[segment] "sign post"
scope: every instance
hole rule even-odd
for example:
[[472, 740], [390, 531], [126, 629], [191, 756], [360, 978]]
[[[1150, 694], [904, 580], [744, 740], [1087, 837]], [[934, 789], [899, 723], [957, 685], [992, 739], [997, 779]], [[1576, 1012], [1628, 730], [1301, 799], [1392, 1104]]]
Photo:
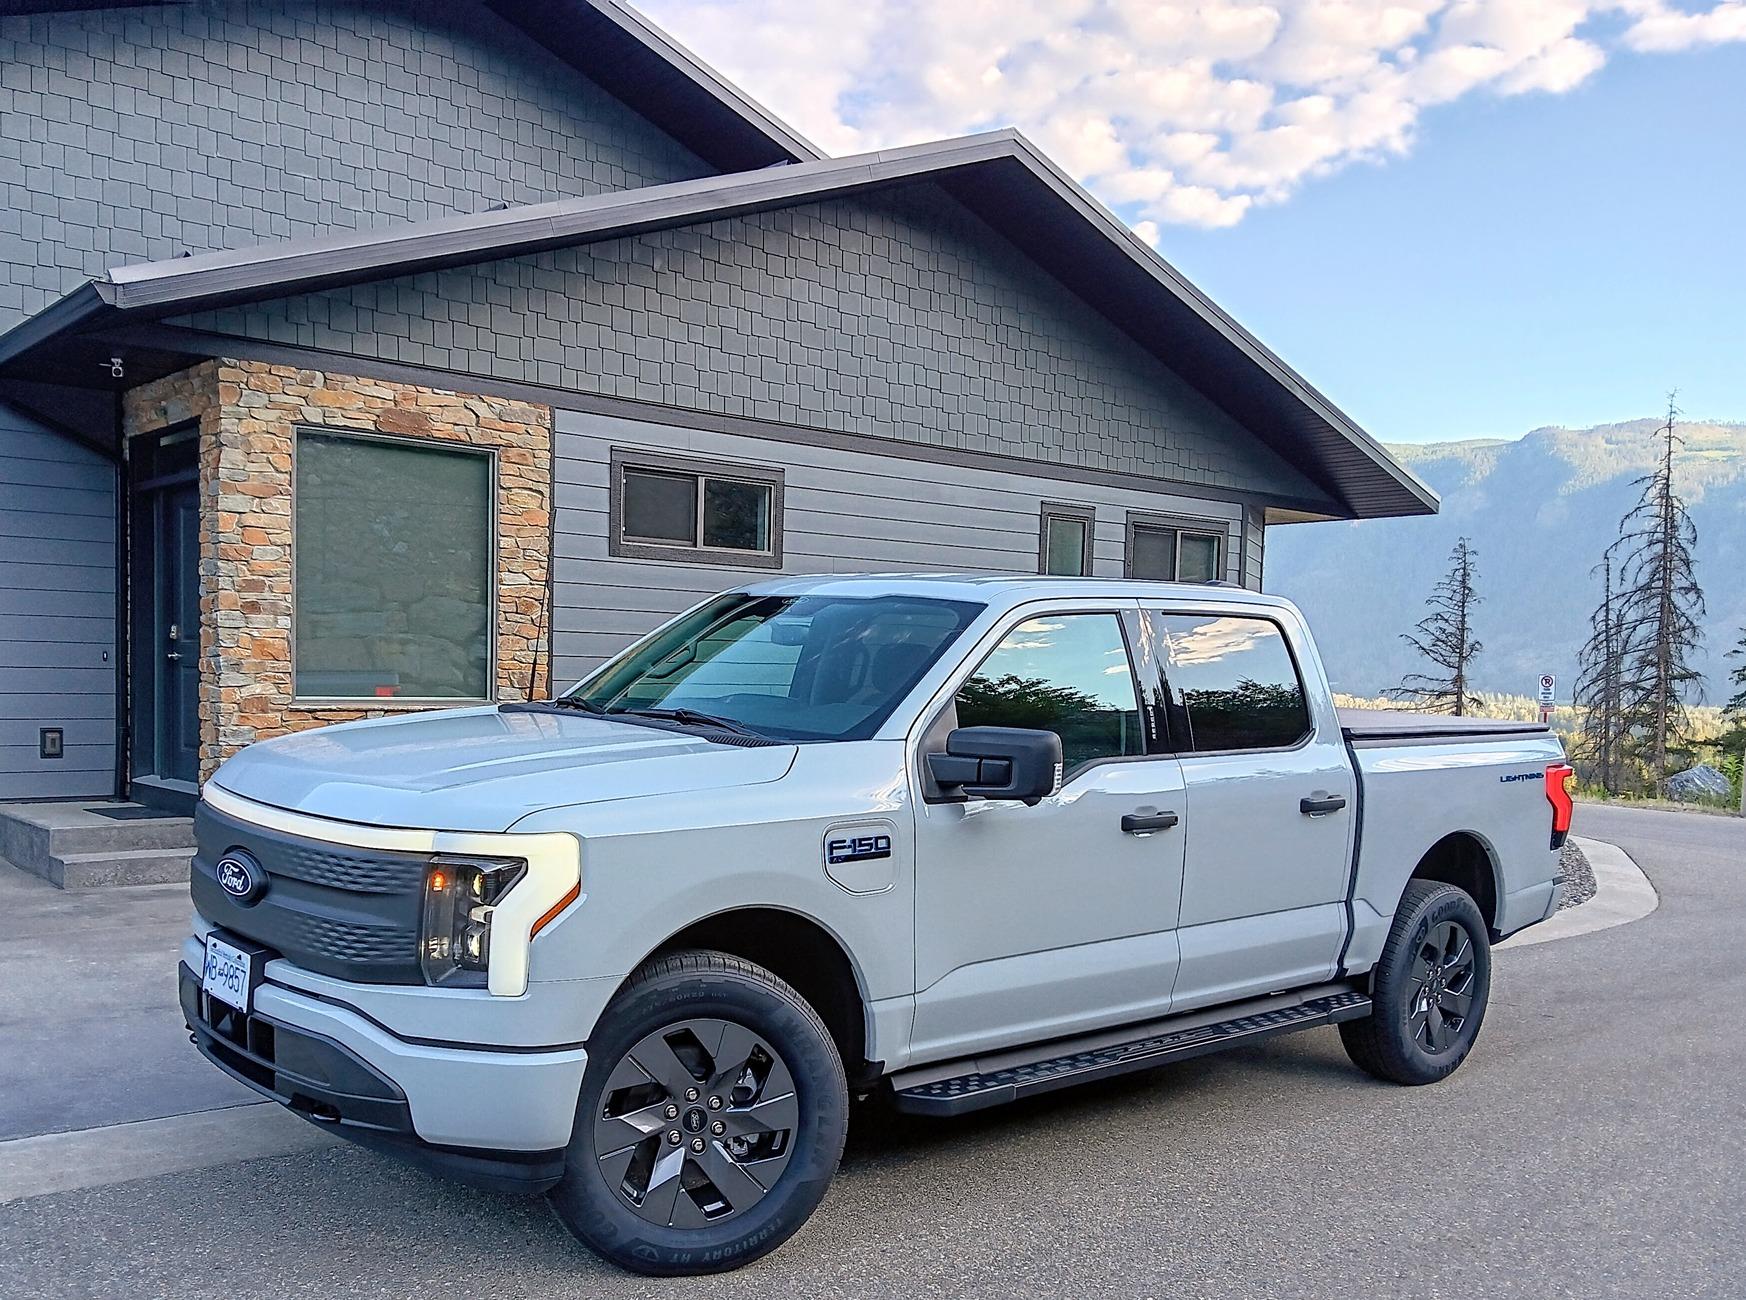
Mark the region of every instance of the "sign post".
[[1542, 725], [1549, 724], [1556, 696], [1557, 680], [1555, 674], [1545, 673], [1538, 678], [1538, 697], [1540, 708], [1540, 720]]

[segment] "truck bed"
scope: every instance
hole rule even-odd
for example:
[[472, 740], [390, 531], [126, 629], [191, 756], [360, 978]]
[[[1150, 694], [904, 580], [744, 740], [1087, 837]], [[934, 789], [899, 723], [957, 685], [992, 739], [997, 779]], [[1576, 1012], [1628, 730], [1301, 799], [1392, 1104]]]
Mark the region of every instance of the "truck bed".
[[1461, 740], [1500, 736], [1547, 734], [1550, 729], [1536, 721], [1519, 721], [1435, 715], [1398, 710], [1339, 708], [1337, 713], [1345, 739], [1353, 741], [1380, 741], [1387, 742], [1427, 739]]

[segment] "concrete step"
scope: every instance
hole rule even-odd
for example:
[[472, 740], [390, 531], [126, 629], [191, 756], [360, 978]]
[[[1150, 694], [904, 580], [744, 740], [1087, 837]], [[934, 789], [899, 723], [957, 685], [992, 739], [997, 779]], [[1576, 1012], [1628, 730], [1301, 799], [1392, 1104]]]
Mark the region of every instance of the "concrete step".
[[189, 879], [193, 847], [127, 850], [117, 853], [102, 852], [59, 855], [50, 859], [43, 871], [26, 864], [20, 865], [63, 889], [81, 889], [112, 886], [145, 885], [185, 882]]
[[159, 883], [187, 878], [186, 861], [195, 845], [190, 817], [155, 817], [114, 819], [94, 810], [122, 806], [111, 802], [41, 802], [0, 805], [0, 855], [24, 870], [71, 889], [107, 884]]

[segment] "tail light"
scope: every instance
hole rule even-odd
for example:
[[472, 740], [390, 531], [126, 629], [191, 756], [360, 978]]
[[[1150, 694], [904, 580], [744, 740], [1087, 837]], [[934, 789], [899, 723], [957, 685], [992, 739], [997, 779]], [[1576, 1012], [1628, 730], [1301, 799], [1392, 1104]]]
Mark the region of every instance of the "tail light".
[[1568, 835], [1572, 819], [1574, 804], [1573, 797], [1576, 785], [1576, 773], [1569, 764], [1559, 763], [1547, 766], [1544, 785], [1546, 796], [1553, 809], [1551, 843], [1551, 848], [1555, 850], [1562, 848]]

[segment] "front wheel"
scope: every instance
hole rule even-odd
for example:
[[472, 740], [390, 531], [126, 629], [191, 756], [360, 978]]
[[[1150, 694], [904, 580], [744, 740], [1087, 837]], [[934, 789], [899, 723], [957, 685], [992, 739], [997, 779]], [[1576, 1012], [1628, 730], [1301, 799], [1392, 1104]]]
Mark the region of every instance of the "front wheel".
[[1407, 885], [1373, 977], [1371, 1016], [1339, 1025], [1343, 1043], [1352, 1062], [1377, 1078], [1405, 1085], [1422, 1085], [1444, 1079], [1462, 1064], [1476, 1040], [1488, 1002], [1491, 966], [1489, 942], [1484, 920], [1472, 898], [1457, 887], [1416, 879]]
[[825, 1025], [794, 989], [763, 968], [722, 952], [688, 951], [646, 965], [609, 1006], [593, 1036], [563, 1180], [550, 1195], [564, 1225], [598, 1253], [627, 1269], [657, 1275], [713, 1273], [739, 1267], [774, 1249], [799, 1229], [820, 1202], [840, 1160], [847, 1129], [848, 1097], [843, 1066]]

